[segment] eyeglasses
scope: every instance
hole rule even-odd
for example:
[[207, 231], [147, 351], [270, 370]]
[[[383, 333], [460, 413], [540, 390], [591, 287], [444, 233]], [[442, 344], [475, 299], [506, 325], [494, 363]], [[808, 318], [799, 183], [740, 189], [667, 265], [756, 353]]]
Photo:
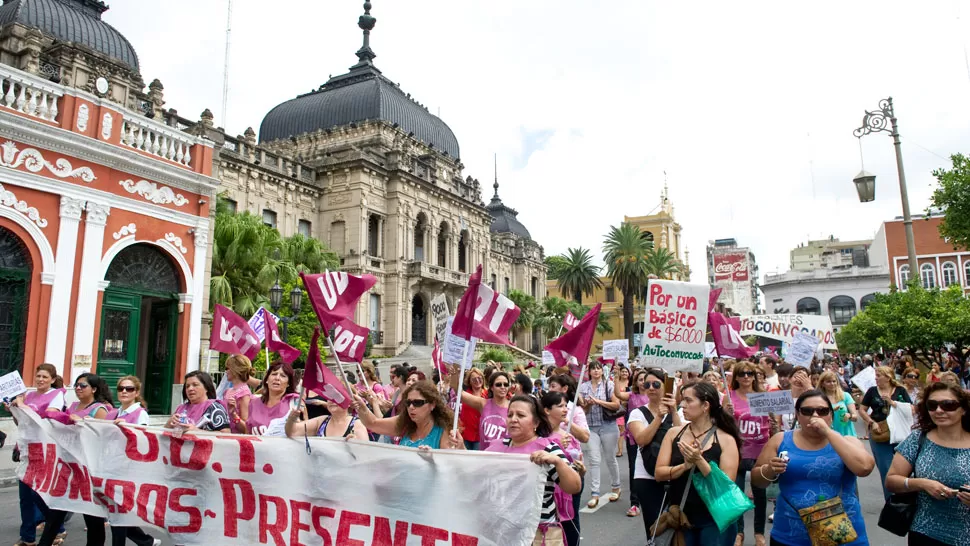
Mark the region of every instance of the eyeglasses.
[[756, 374], [756, 372], [750, 371], [741, 371], [734, 374], [738, 377], [754, 377]]
[[917, 375], [906, 375], [905, 378], [908, 379], [919, 379], [919, 376]]
[[509, 387], [509, 383], [494, 383], [493, 386], [495, 388], [507, 388]]
[[960, 401], [950, 399], [946, 400], [926, 400], [926, 408], [931, 412], [941, 409], [945, 412], [953, 412], [957, 410], [961, 407]]
[[132, 386], [119, 386], [117, 390], [120, 392], [132, 393], [137, 391], [136, 387]]
[[427, 400], [419, 399], [405, 401], [406, 406], [418, 408], [422, 407], [429, 402], [425, 401]]
[[651, 382], [645, 381], [644, 384], [646, 387], [656, 389], [660, 389], [663, 385], [663, 383], [659, 381], [653, 381]]
[[75, 387], [75, 390], [81, 389], [85, 389], [89, 387], [89, 385], [85, 383], [76, 383], [74, 389]]
[[831, 408], [825, 407], [800, 407], [799, 412], [802, 416], [809, 417], [813, 415], [817, 415], [820, 417], [825, 417], [831, 414]]

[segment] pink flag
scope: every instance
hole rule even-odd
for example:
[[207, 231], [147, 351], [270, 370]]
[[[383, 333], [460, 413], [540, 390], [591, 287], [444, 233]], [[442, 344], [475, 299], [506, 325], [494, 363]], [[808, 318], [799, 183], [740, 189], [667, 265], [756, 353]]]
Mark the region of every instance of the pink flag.
[[479, 265], [475, 273], [470, 277], [468, 286], [458, 305], [452, 327], [452, 333], [467, 340], [475, 337], [489, 343], [512, 345], [507, 334], [522, 311], [513, 302], [503, 295], [495, 292], [487, 285], [481, 282], [483, 266]]
[[315, 328], [310, 345], [307, 357], [303, 384], [305, 388], [338, 405], [345, 409], [351, 405], [351, 397], [342, 383], [321, 360], [318, 343], [319, 335], [319, 328]]
[[372, 275], [355, 276], [342, 272], [335, 272], [327, 271], [320, 274], [300, 274], [312, 305], [322, 325], [328, 331], [343, 319], [352, 320], [357, 302], [361, 296], [375, 284], [377, 279]]
[[447, 374], [447, 370], [442, 361], [443, 352], [436, 337], [434, 344], [433, 349], [431, 354], [432, 362], [434, 368], [439, 371], [442, 376]]
[[738, 318], [737, 324], [732, 324], [731, 318], [726, 318], [723, 314], [711, 311], [708, 315], [708, 321], [717, 351], [719, 357], [742, 358], [747, 358], [755, 354], [756, 349], [747, 347], [742, 337], [739, 332], [740, 326], [740, 322]]
[[563, 366], [567, 364], [569, 357], [574, 357], [579, 364], [587, 361], [598, 321], [601, 304], [597, 304], [581, 319], [575, 328], [549, 343], [545, 348], [552, 353], [556, 361], [557, 366]]
[[563, 321], [563, 330], [567, 332], [575, 328], [580, 323], [580, 319], [576, 318], [572, 313], [567, 311], [567, 313]]
[[709, 313], [714, 311], [715, 307], [720, 295], [722, 292], [723, 288], [712, 289], [709, 293], [709, 310], [708, 308]]
[[371, 334], [367, 328], [358, 325], [350, 320], [342, 320], [335, 326], [333, 336], [333, 342], [337, 355], [342, 361], [349, 362], [362, 362], [365, 353], [367, 337]]
[[271, 314], [263, 307], [264, 320], [266, 337], [266, 346], [268, 351], [274, 351], [278, 353], [282, 362], [289, 364], [296, 360], [301, 355], [301, 351], [283, 342], [279, 335], [277, 325]]
[[222, 353], [233, 354], [241, 354], [247, 356], [251, 361], [258, 355], [261, 343], [256, 333], [247, 321], [231, 310], [221, 305], [217, 304], [214, 311], [212, 327], [210, 335], [210, 348]]

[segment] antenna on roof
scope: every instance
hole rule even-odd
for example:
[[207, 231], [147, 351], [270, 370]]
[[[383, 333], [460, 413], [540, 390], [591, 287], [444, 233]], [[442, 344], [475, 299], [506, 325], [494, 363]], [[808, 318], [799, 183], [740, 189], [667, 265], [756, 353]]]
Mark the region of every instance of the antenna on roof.
[[229, 89], [229, 66], [230, 44], [232, 13], [232, 0], [228, 0], [226, 35], [224, 71], [222, 107], [221, 119], [223, 128], [228, 128], [227, 117], [228, 89]]

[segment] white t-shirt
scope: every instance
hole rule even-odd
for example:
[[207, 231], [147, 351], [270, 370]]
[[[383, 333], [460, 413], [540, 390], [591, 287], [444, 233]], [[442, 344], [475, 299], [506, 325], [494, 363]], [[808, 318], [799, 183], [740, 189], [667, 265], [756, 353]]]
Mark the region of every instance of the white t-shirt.
[[765, 382], [768, 387], [780, 388], [779, 377], [776, 372], [773, 376], [766, 376]]
[[[141, 409], [141, 405], [139, 402], [135, 402], [126, 409], [120, 409], [117, 418], [121, 418], [124, 416]], [[148, 426], [150, 423], [150, 419], [147, 411], [144, 411], [139, 414], [136, 424], [140, 426]]]
[[[635, 447], [637, 451], [634, 474], [634, 479], [642, 479], [655, 480], [654, 476], [647, 471], [644, 466], [642, 456], [639, 449], [639, 446]], [[643, 424], [645, 427], [649, 425], [645, 416], [639, 407], [631, 412], [628, 421], [628, 423], [638, 422]]]
[[62, 392], [58, 392], [48, 405], [48, 410], [55, 409], [61, 411], [66, 407], [64, 393]]

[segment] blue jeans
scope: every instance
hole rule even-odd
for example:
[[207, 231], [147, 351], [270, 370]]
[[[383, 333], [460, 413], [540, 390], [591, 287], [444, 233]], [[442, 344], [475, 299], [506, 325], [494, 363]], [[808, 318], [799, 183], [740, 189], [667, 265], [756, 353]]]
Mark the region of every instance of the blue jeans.
[[875, 463], [881, 477], [881, 482], [885, 501], [889, 500], [890, 495], [885, 485], [886, 477], [890, 468], [895, 453], [895, 449], [898, 444], [876, 442], [870, 439], [870, 445], [875, 461]]
[[722, 534], [713, 520], [708, 521], [694, 526], [689, 530], [684, 531], [685, 546], [733, 546], [737, 533], [737, 527], [736, 523], [729, 525]]
[[[28, 543], [36, 541], [36, 526], [44, 522], [48, 511], [48, 508], [40, 496], [22, 481], [18, 481], [18, 488], [21, 520], [20, 533], [20, 539]], [[62, 524], [57, 533], [64, 533], [64, 528]]]
[[464, 440], [465, 449], [471, 451], [476, 451], [480, 450], [480, 441], [476, 441], [472, 442], [473, 441]]

